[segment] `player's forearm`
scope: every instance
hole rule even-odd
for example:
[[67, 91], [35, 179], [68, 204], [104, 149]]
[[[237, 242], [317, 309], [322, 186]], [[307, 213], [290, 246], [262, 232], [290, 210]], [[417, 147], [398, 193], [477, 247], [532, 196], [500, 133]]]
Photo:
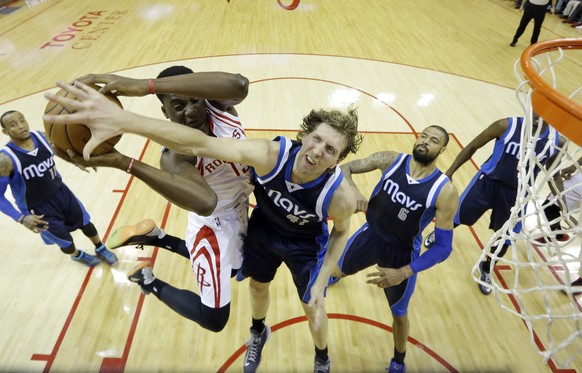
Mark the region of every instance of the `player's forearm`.
[[203, 132], [186, 126], [162, 120], [151, 118], [128, 112], [130, 117], [121, 123], [121, 132], [131, 133], [146, 137], [179, 153], [189, 155], [197, 155], [195, 149], [203, 146], [207, 137]]
[[469, 147], [465, 147], [458, 155], [453, 163], [445, 173], [448, 177], [452, 179], [453, 174], [465, 163], [469, 160], [470, 160], [473, 155], [476, 151], [477, 150]]
[[450, 255], [452, 251], [453, 231], [452, 229], [448, 230], [437, 228], [435, 230], [435, 245], [430, 249], [426, 251], [410, 264], [410, 268], [415, 274], [430, 268], [439, 263], [447, 259]]
[[179, 175], [155, 168], [145, 163], [134, 161], [130, 171], [129, 172], [144, 182], [154, 190], [174, 204], [186, 210], [191, 211], [199, 215], [206, 216], [210, 215], [215, 209], [217, 202], [217, 198], [216, 193], [208, 188], [203, 187], [194, 181]]
[[20, 217], [21, 218], [23, 214], [19, 211], [2, 195], [1, 197], [0, 195], [0, 211], [4, 214], [10, 217], [14, 220], [18, 222], [19, 222]]
[[234, 74], [223, 72], [202, 72], [198, 73], [160, 78], [153, 81], [155, 93], [169, 93], [195, 97], [202, 97], [212, 100], [224, 100], [231, 99], [238, 102], [242, 101], [247, 95], [249, 82], [247, 78], [239, 74]]
[[337, 265], [349, 238], [349, 230], [339, 231], [335, 229], [332, 229], [328, 243], [326, 254], [316, 282], [316, 284], [323, 287], [327, 286], [328, 281]]

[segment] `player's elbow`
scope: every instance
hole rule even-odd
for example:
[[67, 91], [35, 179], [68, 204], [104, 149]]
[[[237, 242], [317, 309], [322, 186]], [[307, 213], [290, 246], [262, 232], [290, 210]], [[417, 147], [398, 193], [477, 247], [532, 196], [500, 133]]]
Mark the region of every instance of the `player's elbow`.
[[201, 216], [210, 216], [214, 211], [218, 202], [218, 198], [214, 192], [205, 194], [204, 196], [198, 196], [189, 200], [188, 205], [183, 207], [189, 211], [191, 211]]
[[210, 216], [214, 211], [217, 205], [218, 199], [216, 193], [212, 191], [212, 192], [206, 194], [195, 206], [195, 209], [190, 210], [201, 216]]
[[242, 100], [243, 99], [248, 95], [249, 81], [246, 77], [240, 74], [235, 74], [233, 78], [233, 85], [235, 88], [237, 92], [237, 96]]

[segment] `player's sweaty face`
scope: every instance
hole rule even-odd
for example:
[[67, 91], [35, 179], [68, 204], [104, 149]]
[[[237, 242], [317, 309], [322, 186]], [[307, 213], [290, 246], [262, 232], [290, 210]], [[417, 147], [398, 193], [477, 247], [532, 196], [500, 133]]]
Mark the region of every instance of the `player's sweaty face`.
[[302, 147], [297, 156], [297, 165], [303, 169], [316, 173], [322, 173], [327, 169], [336, 165], [339, 159], [340, 154], [346, 145], [346, 141], [345, 136], [332, 127], [325, 123], [322, 123], [312, 132], [306, 135], [302, 141]]

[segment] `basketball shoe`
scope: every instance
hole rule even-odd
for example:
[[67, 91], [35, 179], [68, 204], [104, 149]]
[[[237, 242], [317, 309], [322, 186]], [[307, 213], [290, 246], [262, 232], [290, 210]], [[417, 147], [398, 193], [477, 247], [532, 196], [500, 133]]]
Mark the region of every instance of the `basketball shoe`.
[[393, 359], [392, 358], [389, 366], [387, 370], [388, 372], [389, 373], [405, 373], [406, 371], [406, 365], [404, 362], [401, 364], [398, 363]]
[[142, 292], [146, 295], [151, 292], [145, 288], [144, 285], [148, 285], [152, 283], [156, 279], [153, 273], [149, 262], [143, 262], [135, 267], [128, 273], [128, 277], [129, 281], [140, 285]]
[[263, 348], [270, 335], [271, 331], [269, 327], [265, 324], [265, 328], [261, 334], [251, 328], [251, 336], [250, 340], [246, 343], [248, 347], [245, 355], [243, 368], [245, 373], [255, 373], [260, 363], [262, 351]]
[[79, 250], [79, 252], [78, 256], [71, 256], [71, 259], [80, 263], [84, 264], [89, 267], [93, 267], [101, 263], [101, 260], [97, 257], [89, 254], [81, 250]]
[[[564, 233], [565, 234], [556, 234], [556, 236], [555, 237], [558, 242], [565, 242], [571, 239], [569, 235]], [[537, 241], [535, 242], [542, 244], [547, 244], [545, 243], [551, 242], [551, 238], [547, 237], [540, 237], [534, 240]]]
[[323, 361], [315, 357], [314, 364], [314, 373], [329, 373], [330, 371], [331, 363], [331, 359], [328, 357], [326, 361]]
[[489, 285], [487, 286], [480, 283], [478, 284], [479, 288], [480, 291], [485, 295], [489, 295], [491, 292], [491, 277], [490, 272], [485, 271], [483, 267], [484, 266], [486, 262], [485, 263], [484, 261], [479, 264], [480, 280], [485, 283]]
[[134, 225], [129, 225], [123, 226], [114, 231], [107, 241], [107, 246], [111, 249], [115, 249], [122, 246], [137, 245], [137, 247], [143, 249], [143, 245], [153, 241], [157, 238], [162, 238], [165, 236], [165, 232], [156, 226], [155, 222], [151, 219], [145, 219]]
[[108, 265], [113, 266], [117, 264], [118, 264], [118, 259], [116, 255], [112, 252], [109, 250], [107, 248], [103, 243], [100, 247], [95, 250], [97, 257], [98, 257], [107, 263]]

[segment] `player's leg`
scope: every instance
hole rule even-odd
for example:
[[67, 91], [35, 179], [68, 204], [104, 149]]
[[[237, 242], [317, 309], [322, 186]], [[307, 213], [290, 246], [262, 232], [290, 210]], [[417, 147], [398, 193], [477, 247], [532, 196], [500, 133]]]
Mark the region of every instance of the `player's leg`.
[[140, 284], [145, 293], [152, 293], [165, 304], [179, 314], [197, 323], [205, 329], [215, 332], [221, 331], [228, 321], [230, 310], [231, 292], [230, 279], [232, 271], [233, 261], [240, 263], [240, 236], [246, 229], [246, 221], [242, 221], [238, 214], [221, 218], [209, 217], [199, 217], [196, 221], [190, 220], [186, 239], [187, 245], [191, 245], [190, 255], [194, 272], [200, 295], [188, 290], [179, 289], [155, 277], [149, 266], [142, 266], [137, 268], [137, 272], [142, 271], [141, 275], [135, 271], [129, 276], [131, 280]]
[[[496, 183], [490, 180], [485, 174], [478, 172], [473, 178], [461, 195], [459, 201], [459, 206], [454, 221], [455, 225], [473, 225], [487, 210], [492, 209], [495, 205], [496, 194], [495, 193]], [[490, 283], [490, 271], [482, 269], [484, 265], [488, 265], [485, 261], [479, 265], [481, 281], [488, 284]], [[482, 293], [486, 295], [490, 293], [490, 287], [479, 284], [479, 288]]]
[[65, 184], [63, 186], [57, 195], [63, 208], [63, 216], [66, 227], [71, 232], [80, 228], [84, 235], [94, 244], [96, 256], [107, 263], [107, 264], [112, 266], [118, 264], [118, 259], [115, 254], [108, 250], [106, 246], [103, 244], [96, 228], [90, 220], [90, 216], [82, 203]]
[[286, 252], [281, 251], [279, 254], [283, 258], [291, 273], [306, 316], [307, 316], [309, 330], [313, 340], [315, 353], [314, 360], [314, 372], [329, 372], [331, 367], [331, 360], [328, 353], [328, 319], [325, 307], [324, 302], [319, 302], [313, 306], [308, 304], [311, 298], [311, 291], [312, 287], [320, 273], [321, 268], [325, 255], [324, 248], [319, 245], [315, 240], [296, 240], [286, 244]]
[[270, 284], [282, 262], [281, 258], [273, 252], [279, 246], [283, 251], [285, 247], [281, 236], [270, 230], [259, 214], [253, 213], [243, 245], [244, 260], [242, 264], [241, 273], [243, 277], [250, 277], [249, 286], [252, 322], [250, 329], [251, 336], [247, 344], [247, 349], [243, 362], [243, 368], [245, 373], [256, 371], [260, 363], [263, 348], [270, 335], [270, 329], [265, 321], [270, 304]]
[[[501, 229], [510, 216], [511, 210], [516, 201], [517, 191], [500, 183], [491, 183], [488, 186], [489, 193], [495, 202], [492, 206], [489, 228], [495, 231]], [[491, 272], [495, 264], [491, 255], [487, 255], [484, 261], [479, 264], [480, 280], [487, 284], [491, 284]], [[510, 245], [509, 241], [505, 241], [501, 244], [491, 248], [496, 257], [503, 257], [506, 253]], [[485, 295], [491, 294], [491, 287], [487, 285], [478, 284], [480, 291]], [[521, 229], [521, 223], [518, 223], [513, 229], [517, 234]]]
[[407, 314], [400, 316], [393, 314], [392, 330], [394, 343], [394, 355], [390, 362], [388, 369], [388, 373], [405, 372], [405, 363], [404, 361], [406, 353], [406, 345], [409, 334], [409, 322]]
[[71, 230], [65, 221], [65, 215], [67, 203], [67, 189], [64, 194], [59, 191], [51, 198], [35, 208], [34, 213], [36, 214], [43, 215], [43, 220], [47, 221], [48, 225], [47, 230], [41, 232], [41, 237], [46, 244], [50, 245], [54, 244], [58, 246], [63, 253], [70, 256], [74, 260], [90, 267], [97, 265], [102, 261], [100, 259], [81, 250], [77, 249], [70, 234]]
[[[407, 341], [409, 334], [409, 321], [407, 315], [408, 305], [415, 289], [417, 275], [415, 274], [398, 285], [384, 289], [384, 293], [388, 301], [393, 317], [393, 330], [394, 354], [390, 361], [388, 369], [388, 373], [403, 372], [406, 370], [405, 359], [407, 347]], [[377, 264], [382, 267], [400, 268], [411, 263], [414, 256], [418, 254], [408, 252], [399, 248], [391, 247], [387, 247], [384, 251], [384, 255]]]

